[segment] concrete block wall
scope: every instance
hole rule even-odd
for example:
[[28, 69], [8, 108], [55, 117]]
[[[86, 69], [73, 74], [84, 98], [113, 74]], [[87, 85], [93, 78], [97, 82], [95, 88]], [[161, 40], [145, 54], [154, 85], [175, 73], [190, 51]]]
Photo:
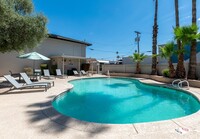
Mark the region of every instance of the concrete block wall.
[[[136, 64], [128, 64], [126, 65], [103, 65], [102, 68], [102, 73], [107, 73], [108, 69], [110, 73], [135, 73], [136, 69]], [[149, 64], [140, 64], [141, 69], [141, 73], [144, 74], [151, 74], [151, 66], [153, 65]], [[166, 63], [161, 63], [163, 64], [158, 64], [157, 67], [158, 71], [158, 75], [162, 75], [162, 72], [163, 70], [168, 68], [168, 64]], [[198, 69], [196, 70], [198, 78], [200, 78], [200, 63], [198, 63], [196, 68]], [[188, 71], [188, 63], [186, 63], [184, 65], [186, 70], [186, 74]], [[173, 64], [175, 69], [176, 69], [177, 64]]]

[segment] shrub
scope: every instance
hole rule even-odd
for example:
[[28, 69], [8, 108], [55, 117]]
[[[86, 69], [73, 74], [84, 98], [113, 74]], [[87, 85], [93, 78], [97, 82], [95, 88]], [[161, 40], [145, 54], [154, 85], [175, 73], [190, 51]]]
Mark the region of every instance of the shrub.
[[169, 77], [169, 69], [164, 69], [162, 72], [163, 76], [165, 77]]
[[43, 71], [44, 69], [48, 69], [48, 65], [46, 64], [40, 64], [40, 68], [42, 72], [42, 75], [44, 75]]

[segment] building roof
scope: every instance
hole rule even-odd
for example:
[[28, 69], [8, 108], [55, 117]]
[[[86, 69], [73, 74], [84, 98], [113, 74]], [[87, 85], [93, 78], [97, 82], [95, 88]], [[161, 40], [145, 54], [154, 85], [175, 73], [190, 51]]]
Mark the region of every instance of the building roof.
[[76, 43], [83, 44], [87, 46], [91, 46], [92, 44], [89, 43], [84, 41], [76, 40], [71, 38], [65, 37], [59, 35], [53, 34], [48, 34], [49, 39], [50, 38], [62, 40]]
[[109, 64], [109, 61], [107, 60], [97, 60], [97, 62], [102, 63]]
[[53, 56], [50, 58], [62, 58], [75, 59], [86, 59], [86, 57], [73, 56], [61, 55], [59, 56]]

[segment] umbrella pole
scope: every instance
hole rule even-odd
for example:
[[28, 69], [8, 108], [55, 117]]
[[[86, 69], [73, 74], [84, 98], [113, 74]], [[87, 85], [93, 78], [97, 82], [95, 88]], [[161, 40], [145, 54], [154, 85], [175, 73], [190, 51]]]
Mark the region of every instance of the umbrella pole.
[[33, 60], [33, 72], [34, 74], [35, 64], [35, 60]]
[[64, 56], [62, 60], [63, 62], [63, 78], [64, 76]]

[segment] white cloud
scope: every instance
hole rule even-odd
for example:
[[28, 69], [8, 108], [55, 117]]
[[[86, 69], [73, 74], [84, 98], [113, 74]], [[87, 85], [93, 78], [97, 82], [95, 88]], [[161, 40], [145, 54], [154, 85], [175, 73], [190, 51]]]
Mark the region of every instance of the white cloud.
[[200, 18], [196, 19], [199, 21], [200, 21]]
[[187, 19], [191, 17], [192, 16], [186, 16], [185, 19]]

